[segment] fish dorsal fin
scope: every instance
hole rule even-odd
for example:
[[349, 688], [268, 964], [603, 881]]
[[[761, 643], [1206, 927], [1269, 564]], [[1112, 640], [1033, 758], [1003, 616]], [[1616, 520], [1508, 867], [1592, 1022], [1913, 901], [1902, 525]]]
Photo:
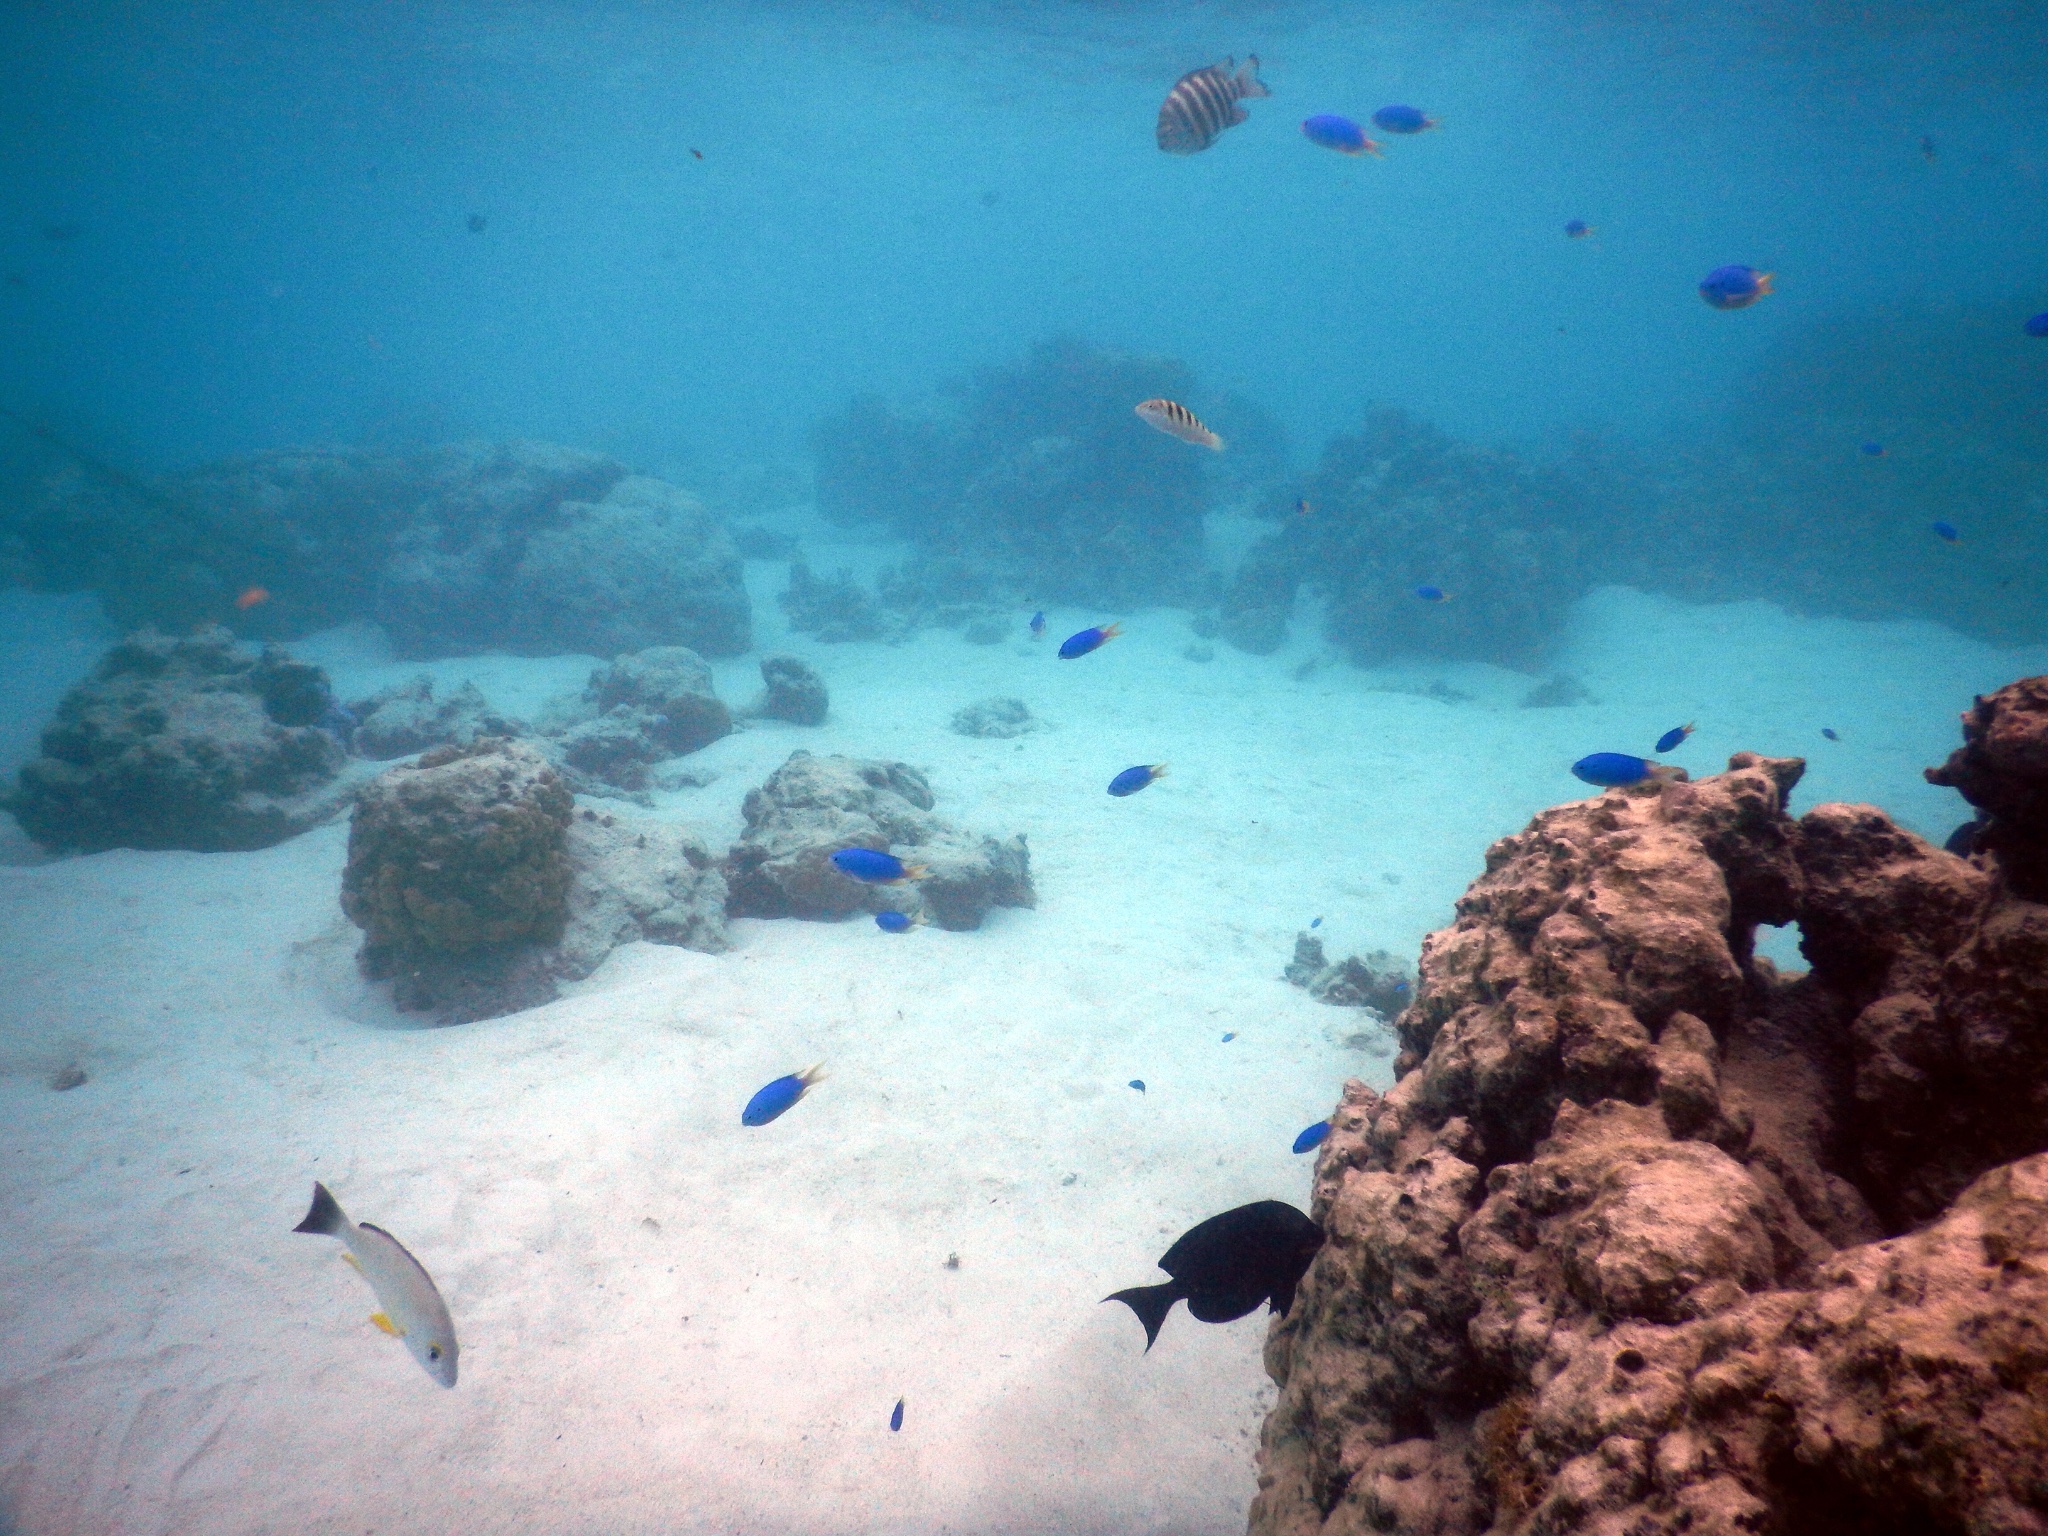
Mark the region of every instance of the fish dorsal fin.
[[393, 1321], [386, 1313], [380, 1311], [371, 1314], [369, 1319], [375, 1326], [388, 1335], [395, 1338], [404, 1338], [405, 1330]]
[[371, 1223], [365, 1222], [358, 1224], [358, 1230], [375, 1234], [390, 1244], [433, 1290], [438, 1291], [426, 1269], [408, 1249], [386, 1230]]

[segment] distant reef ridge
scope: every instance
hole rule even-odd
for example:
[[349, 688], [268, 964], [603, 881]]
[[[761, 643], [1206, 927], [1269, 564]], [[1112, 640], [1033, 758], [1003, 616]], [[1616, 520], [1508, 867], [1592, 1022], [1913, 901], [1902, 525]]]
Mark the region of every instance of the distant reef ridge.
[[451, 444], [402, 452], [368, 448], [281, 450], [227, 460], [142, 484], [81, 456], [51, 475], [5, 527], [13, 574], [42, 590], [95, 589], [119, 624], [179, 631], [218, 621], [245, 638], [282, 641], [354, 619], [380, 623], [402, 656], [419, 659], [489, 650], [537, 656], [581, 651], [605, 657], [674, 644], [714, 657], [742, 654], [751, 646], [751, 617], [737, 549], [721, 522], [686, 492], [605, 457], [543, 442]]

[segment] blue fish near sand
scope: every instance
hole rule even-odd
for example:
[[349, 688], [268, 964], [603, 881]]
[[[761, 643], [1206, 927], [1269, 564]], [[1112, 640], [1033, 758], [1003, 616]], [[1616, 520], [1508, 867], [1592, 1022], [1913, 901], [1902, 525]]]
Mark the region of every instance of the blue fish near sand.
[[1319, 114], [1305, 119], [1301, 125], [1302, 134], [1318, 146], [1349, 155], [1381, 155], [1380, 146], [1370, 139], [1356, 122], [1336, 114]]
[[2035, 338], [2048, 338], [2048, 310], [2034, 315], [2024, 322], [2022, 329], [2027, 336]]
[[851, 847], [834, 852], [830, 859], [840, 871], [852, 878], [868, 884], [885, 884], [922, 879], [928, 872], [923, 866], [908, 865], [888, 853], [862, 847]]
[[919, 923], [917, 918], [901, 912], [891, 910], [876, 914], [875, 921], [878, 928], [887, 933], [898, 934], [907, 932]]
[[1043, 638], [1046, 626], [1046, 619], [1043, 611], [1038, 611], [1033, 614], [1028, 626], [1030, 635], [1034, 641]]
[[1730, 264], [1713, 269], [1699, 284], [1700, 296], [1710, 306], [1723, 311], [1745, 308], [1773, 292], [1772, 281], [1774, 274], [1739, 264]]
[[1449, 600], [1449, 594], [1440, 587], [1432, 584], [1422, 584], [1413, 589], [1416, 597], [1424, 602], [1439, 604]]
[[1656, 779], [1677, 779], [1685, 777], [1684, 770], [1628, 754], [1609, 752], [1600, 752], [1586, 755], [1572, 765], [1572, 773], [1583, 782], [1603, 788], [1624, 787]]
[[1130, 1088], [1141, 1093], [1146, 1093], [1146, 1085], [1143, 1079], [1133, 1079], [1126, 1085]]
[[1133, 766], [1124, 770], [1115, 776], [1107, 787], [1107, 793], [1114, 797], [1128, 797], [1145, 788], [1167, 772], [1167, 764]]
[[1292, 1152], [1298, 1155], [1306, 1153], [1321, 1145], [1328, 1135], [1332, 1127], [1329, 1119], [1315, 1123], [1303, 1129], [1297, 1136], [1292, 1145]]
[[801, 1071], [775, 1079], [761, 1088], [750, 1098], [742, 1113], [742, 1125], [750, 1127], [764, 1126], [781, 1116], [804, 1096], [808, 1089], [825, 1076], [821, 1062]]
[[889, 1420], [889, 1428], [891, 1432], [897, 1432], [901, 1430], [904, 1420], [905, 1400], [899, 1398], [895, 1404]]
[[1404, 104], [1391, 104], [1376, 111], [1372, 118], [1374, 125], [1389, 133], [1406, 135], [1424, 132], [1437, 127], [1437, 121], [1415, 107]]
[[1695, 724], [1689, 723], [1667, 731], [1657, 739], [1654, 749], [1659, 753], [1670, 752], [1683, 743], [1695, 731]]
[[1585, 238], [1595, 232], [1594, 227], [1582, 219], [1573, 218], [1565, 223], [1564, 230], [1568, 238], [1575, 239]]
[[1945, 520], [1938, 520], [1931, 525], [1932, 532], [1944, 542], [1953, 544], [1960, 541], [1960, 533], [1956, 526], [1952, 523]]
[[1058, 652], [1059, 659], [1075, 659], [1095, 651], [1110, 640], [1119, 636], [1121, 632], [1119, 624], [1112, 623], [1105, 626], [1094, 626], [1075, 633], [1062, 642]]

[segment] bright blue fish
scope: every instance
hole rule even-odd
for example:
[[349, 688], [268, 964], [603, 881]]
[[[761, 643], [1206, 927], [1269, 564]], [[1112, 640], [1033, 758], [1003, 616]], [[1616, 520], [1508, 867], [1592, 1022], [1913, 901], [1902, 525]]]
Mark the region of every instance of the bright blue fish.
[[1232, 1041], [1236, 1038], [1235, 1032], [1225, 1032], [1221, 1038], [1223, 1043], [1228, 1043]]
[[1682, 771], [1633, 755], [1609, 752], [1599, 752], [1584, 757], [1572, 765], [1572, 773], [1583, 782], [1605, 788], [1622, 787], [1656, 779], [1676, 778]]
[[821, 1062], [796, 1073], [779, 1078], [762, 1087], [748, 1102], [742, 1113], [742, 1125], [753, 1127], [766, 1125], [784, 1113], [802, 1097], [807, 1089], [825, 1076]]
[[2023, 325], [2023, 332], [2030, 337], [2039, 338], [2048, 338], [2048, 310], [2028, 318]]
[[1695, 729], [1695, 724], [1689, 723], [1665, 732], [1656, 742], [1654, 749], [1661, 754], [1671, 751], [1681, 744]]
[[1821, 732], [1825, 738], [1831, 741], [1839, 742], [1841, 739], [1836, 731], [1830, 727], [1824, 727]]
[[1046, 627], [1046, 622], [1043, 610], [1034, 613], [1029, 623], [1029, 630], [1031, 637], [1035, 640], [1042, 638]]
[[1932, 524], [1932, 530], [1937, 537], [1948, 543], [1955, 543], [1959, 541], [1961, 535], [1955, 525], [1945, 520], [1939, 520]]
[[834, 852], [831, 861], [845, 874], [864, 883], [879, 884], [921, 879], [927, 872], [923, 866], [907, 865], [888, 853], [861, 847], [851, 847]]
[[875, 923], [882, 931], [890, 933], [904, 933], [914, 926], [914, 919], [906, 914], [895, 911], [886, 911], [876, 914]]
[[901, 1430], [904, 1418], [905, 1401], [899, 1398], [894, 1407], [889, 1422], [889, 1428], [893, 1433]]
[[1380, 154], [1380, 147], [1366, 135], [1361, 127], [1350, 119], [1334, 114], [1320, 114], [1306, 118], [1300, 126], [1304, 136], [1320, 147], [1351, 155]]
[[1106, 626], [1096, 626], [1077, 632], [1062, 643], [1058, 653], [1060, 659], [1074, 659], [1092, 652], [1121, 633], [1119, 625], [1113, 623]]
[[1127, 1086], [1141, 1093], [1146, 1092], [1146, 1085], [1144, 1081], [1140, 1079], [1134, 1079], [1129, 1081]]
[[1302, 1154], [1312, 1150], [1321, 1144], [1326, 1139], [1332, 1128], [1330, 1120], [1325, 1120], [1314, 1123], [1302, 1130], [1293, 1141], [1292, 1150], [1295, 1154]]
[[1441, 603], [1449, 600], [1449, 594], [1436, 585], [1425, 584], [1414, 587], [1414, 594], [1418, 599], [1431, 603]]
[[1860, 444], [1860, 452], [1867, 457], [1881, 457], [1886, 456], [1887, 450], [1883, 443], [1871, 440]]
[[1415, 107], [1403, 104], [1391, 104], [1380, 109], [1373, 114], [1372, 122], [1384, 131], [1397, 134], [1416, 134], [1437, 127], [1437, 122]]
[[1773, 292], [1771, 284], [1773, 275], [1742, 264], [1730, 264], [1714, 269], [1699, 283], [1699, 291], [1704, 301], [1716, 309], [1729, 310], [1742, 308]]
[[1167, 764], [1133, 766], [1117, 774], [1108, 786], [1107, 793], [1115, 797], [1126, 797], [1136, 793], [1167, 772]]
[[1564, 231], [1569, 238], [1576, 239], [1583, 238], [1594, 233], [1594, 227], [1582, 219], [1573, 218], [1564, 224]]
[[1319, 927], [1324, 919], [1320, 916], [1315, 917], [1309, 926], [1312, 929]]

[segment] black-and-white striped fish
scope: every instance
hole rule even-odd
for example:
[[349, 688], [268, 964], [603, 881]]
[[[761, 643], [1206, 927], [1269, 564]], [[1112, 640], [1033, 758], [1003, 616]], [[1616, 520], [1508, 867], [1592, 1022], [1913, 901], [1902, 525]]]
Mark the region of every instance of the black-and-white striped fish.
[[1224, 446], [1223, 440], [1182, 405], [1163, 398], [1154, 398], [1142, 402], [1135, 407], [1136, 414], [1149, 425], [1186, 443], [1221, 451]]
[[1258, 79], [1259, 58], [1253, 54], [1240, 70], [1233, 58], [1189, 72], [1178, 81], [1161, 106], [1157, 128], [1157, 141], [1161, 151], [1187, 156], [1208, 148], [1225, 129], [1248, 120], [1245, 109], [1238, 104], [1241, 99], [1267, 97], [1271, 91]]

